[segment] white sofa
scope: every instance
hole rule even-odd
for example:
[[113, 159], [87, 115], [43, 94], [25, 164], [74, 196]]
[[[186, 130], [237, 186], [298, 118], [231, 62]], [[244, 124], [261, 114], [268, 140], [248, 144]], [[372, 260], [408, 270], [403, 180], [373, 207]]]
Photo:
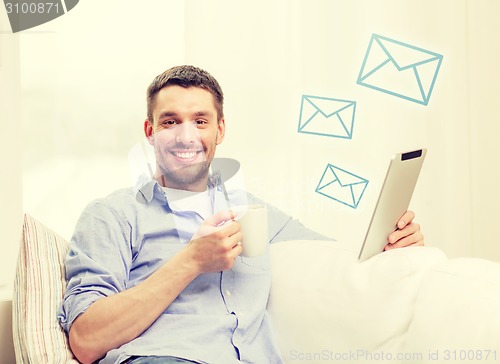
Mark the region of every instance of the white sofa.
[[[290, 241], [274, 244], [271, 248], [273, 284], [268, 308], [276, 329], [278, 342], [286, 363], [368, 362], [388, 361], [392, 363], [491, 362], [500, 361], [500, 264], [483, 260], [467, 258], [448, 260], [440, 250], [433, 248], [405, 248], [381, 254], [363, 263], [357, 263], [355, 254], [349, 245], [336, 242]], [[27, 215], [25, 219], [13, 303], [13, 335], [17, 363], [75, 363], [67, 344], [65, 336], [57, 323], [56, 314], [65, 285], [62, 261], [67, 249], [67, 242], [42, 224]]]
[[355, 252], [347, 244], [326, 242], [297, 241], [276, 244], [272, 249], [273, 285], [268, 309], [274, 321], [283, 357], [286, 363], [312, 363], [343, 362], [437, 363], [500, 362], [500, 264], [485, 260], [469, 258], [448, 259], [439, 249], [427, 247], [404, 248], [383, 253], [363, 263], [357, 263]]

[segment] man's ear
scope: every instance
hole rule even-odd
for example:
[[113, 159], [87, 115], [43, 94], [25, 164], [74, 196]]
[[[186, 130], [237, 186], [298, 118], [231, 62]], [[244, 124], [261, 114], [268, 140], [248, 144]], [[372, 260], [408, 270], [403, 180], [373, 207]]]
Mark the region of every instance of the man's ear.
[[217, 135], [216, 144], [219, 145], [223, 141], [225, 134], [225, 121], [223, 117], [218, 123], [218, 131]]
[[152, 123], [147, 119], [146, 119], [144, 123], [144, 132], [146, 137], [149, 144], [152, 145], [154, 144], [153, 127]]

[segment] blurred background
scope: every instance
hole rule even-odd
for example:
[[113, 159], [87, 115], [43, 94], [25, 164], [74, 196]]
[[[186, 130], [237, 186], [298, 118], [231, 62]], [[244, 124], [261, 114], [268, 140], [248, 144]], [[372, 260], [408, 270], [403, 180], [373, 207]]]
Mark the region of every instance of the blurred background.
[[[499, 126], [500, 43], [499, 2], [495, 0], [348, 0], [243, 0], [151, 0], [143, 2], [129, 0], [83, 1], [62, 17], [32, 29], [12, 35], [5, 12], [0, 11], [0, 101], [2, 180], [1, 205], [2, 253], [0, 257], [0, 284], [11, 284], [24, 212], [29, 213], [68, 239], [84, 205], [119, 188], [130, 186], [138, 165], [135, 156], [143, 139], [142, 128], [145, 117], [145, 89], [155, 76], [173, 65], [191, 64], [204, 68], [218, 79], [225, 93], [226, 137], [216, 155], [240, 160], [247, 189], [322, 233], [360, 248], [392, 154], [424, 147], [429, 150], [411, 204], [424, 233], [427, 245], [439, 247], [451, 257], [472, 256], [500, 261], [500, 247], [497, 242], [500, 168], [497, 158]], [[371, 36], [376, 33], [444, 56], [428, 105], [422, 105], [356, 84]], [[356, 101], [355, 121], [351, 140], [297, 133], [302, 94]], [[352, 208], [314, 192], [327, 164], [335, 165], [370, 181], [357, 208]]]

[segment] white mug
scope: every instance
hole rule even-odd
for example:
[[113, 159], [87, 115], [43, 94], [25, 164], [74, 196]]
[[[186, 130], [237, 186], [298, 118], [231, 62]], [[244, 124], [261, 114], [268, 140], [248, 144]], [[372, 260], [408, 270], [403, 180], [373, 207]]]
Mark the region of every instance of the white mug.
[[240, 230], [242, 234], [242, 238], [241, 242], [243, 250], [241, 255], [247, 257], [253, 257], [263, 255], [269, 243], [268, 230], [268, 215], [266, 205], [248, 205], [248, 206], [235, 207], [236, 220], [240, 223]]

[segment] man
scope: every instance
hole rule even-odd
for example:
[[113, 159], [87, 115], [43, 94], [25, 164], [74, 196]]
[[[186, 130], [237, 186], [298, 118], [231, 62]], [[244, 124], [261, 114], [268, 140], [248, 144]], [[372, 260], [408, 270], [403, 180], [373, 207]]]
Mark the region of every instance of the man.
[[[261, 257], [239, 257], [242, 251], [240, 226], [233, 218], [220, 179], [209, 172], [217, 145], [223, 141], [225, 134], [222, 91], [216, 80], [206, 72], [193, 66], [181, 66], [169, 69], [154, 79], [147, 91], [147, 119], [144, 124], [145, 137], [155, 150], [156, 168], [153, 178], [139, 183], [136, 189], [120, 190], [87, 206], [77, 224], [66, 263], [68, 284], [60, 315], [61, 324], [68, 333], [71, 349], [82, 363], [91, 363], [99, 359], [101, 363], [171, 363], [186, 362], [224, 364], [241, 362], [258, 363], [281, 363], [266, 310], [270, 282], [269, 257], [268, 251]], [[273, 242], [293, 239], [325, 239], [269, 205], [269, 241]], [[424, 243], [418, 224], [413, 223], [414, 214], [408, 211], [397, 224], [400, 229], [389, 236], [388, 248]], [[235, 193], [228, 200], [246, 199], [250, 204], [257, 201], [254, 197]]]

